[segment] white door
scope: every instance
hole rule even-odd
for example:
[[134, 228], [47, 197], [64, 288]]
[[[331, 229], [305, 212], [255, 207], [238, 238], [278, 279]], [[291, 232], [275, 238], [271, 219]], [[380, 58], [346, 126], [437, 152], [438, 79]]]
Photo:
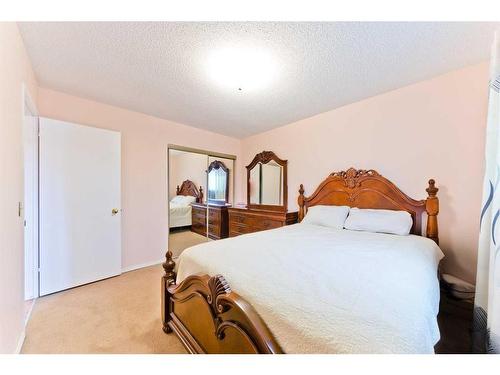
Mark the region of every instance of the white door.
[[95, 128], [44, 118], [40, 118], [39, 162], [40, 198], [40, 296], [120, 274], [121, 269], [120, 163], [120, 148], [121, 138], [119, 132]]

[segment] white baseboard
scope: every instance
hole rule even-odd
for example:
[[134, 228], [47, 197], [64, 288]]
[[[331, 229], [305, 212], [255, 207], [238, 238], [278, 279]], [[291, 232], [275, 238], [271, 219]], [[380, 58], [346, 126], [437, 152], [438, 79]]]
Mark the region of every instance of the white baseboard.
[[122, 273], [123, 273], [146, 267], [147, 267], [163, 263], [165, 259], [163, 257], [162, 259], [155, 261], [148, 262], [140, 264], [129, 266], [122, 268]]
[[31, 305], [29, 310], [25, 318], [23, 330], [21, 333], [16, 347], [15, 354], [20, 354], [25, 340], [26, 334], [26, 327], [28, 322], [30, 318], [36, 302], [37, 298], [34, 298]]
[[20, 336], [16, 347], [15, 354], [20, 354], [21, 352], [22, 347], [24, 343], [26, 332], [24, 328]]
[[38, 298], [34, 298], [31, 305], [29, 310], [25, 318], [25, 323], [24, 321], [25, 327], [26, 327], [29, 320], [33, 311], [35, 303], [36, 303], [37, 299]]

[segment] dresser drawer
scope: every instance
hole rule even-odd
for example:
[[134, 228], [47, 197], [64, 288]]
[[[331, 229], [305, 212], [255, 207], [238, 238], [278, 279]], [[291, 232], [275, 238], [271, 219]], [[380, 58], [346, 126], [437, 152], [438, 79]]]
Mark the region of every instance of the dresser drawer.
[[193, 206], [192, 209], [192, 216], [195, 217], [206, 217], [206, 209], [201, 208], [199, 207]]
[[206, 226], [204, 223], [196, 222], [192, 222], [191, 229], [194, 232], [200, 234], [204, 236], [206, 235]]
[[220, 219], [219, 217], [215, 217], [213, 218], [209, 218], [209, 219], [208, 223], [210, 224], [219, 226], [220, 224]]
[[208, 212], [209, 218], [212, 219], [220, 219], [221, 213], [221, 211], [216, 209], [209, 209]]
[[222, 206], [209, 205], [197, 203], [192, 203], [192, 220], [191, 231], [207, 236], [207, 231], [210, 238], [215, 239], [225, 238], [228, 237], [228, 205]]
[[[215, 220], [220, 221], [221, 214], [220, 210], [213, 209], [209, 209], [208, 212], [208, 216], [210, 220]], [[193, 216], [206, 218], [207, 214], [207, 210], [203, 208], [193, 207], [192, 212]]]
[[230, 220], [233, 223], [237, 223], [244, 224], [248, 222], [249, 218], [248, 216], [243, 214], [232, 212], [229, 214]]
[[216, 237], [219, 238], [220, 236], [220, 226], [215, 224], [209, 224], [208, 227], [208, 232], [212, 237]]
[[264, 220], [259, 220], [257, 227], [261, 230], [265, 230], [272, 229], [284, 226], [284, 224], [282, 221], [267, 219], [262, 219]]
[[202, 218], [206, 218], [206, 213], [204, 211], [194, 210], [196, 211], [192, 211], [192, 216], [195, 217]]
[[192, 222], [193, 224], [198, 223], [204, 225], [206, 225], [206, 217], [199, 215], [192, 214]]
[[243, 222], [235, 221], [230, 221], [230, 229], [233, 230], [244, 233], [248, 233], [265, 230], [277, 228], [283, 226], [283, 223], [279, 221], [259, 218], [250, 217], [252, 218], [246, 218]]
[[246, 209], [229, 209], [229, 236], [232, 237], [244, 234], [277, 228], [296, 222], [293, 217], [289, 219], [290, 214], [270, 212]]
[[236, 232], [240, 234], [251, 233], [252, 231], [252, 227], [245, 224], [230, 221], [230, 231]]
[[251, 225], [248, 225], [244, 223], [235, 222], [230, 220], [229, 225], [229, 237], [233, 237], [244, 234], [251, 233], [255, 231]]
[[[194, 232], [201, 234], [205, 236], [207, 235], [206, 231], [207, 227], [207, 225], [205, 221], [195, 221], [193, 220], [191, 228]], [[208, 226], [208, 235], [212, 238], [220, 238], [221, 236], [221, 229], [220, 225], [216, 224], [209, 223]]]

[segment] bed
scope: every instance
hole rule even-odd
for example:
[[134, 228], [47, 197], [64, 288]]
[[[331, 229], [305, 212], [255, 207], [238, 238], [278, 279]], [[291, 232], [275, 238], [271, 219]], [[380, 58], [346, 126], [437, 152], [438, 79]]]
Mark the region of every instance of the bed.
[[[436, 319], [439, 303], [438, 265], [443, 255], [439, 247], [437, 219], [439, 204], [434, 180], [429, 180], [426, 199], [414, 200], [374, 170], [351, 170], [334, 172], [323, 181], [311, 196], [305, 197], [303, 185], [298, 192], [299, 220], [303, 219], [309, 208], [318, 205], [331, 205], [408, 211], [412, 218], [411, 235], [405, 236], [332, 229], [304, 223], [195, 246], [184, 251], [176, 267], [171, 254], [167, 252], [162, 281], [162, 315], [164, 332], [176, 334], [190, 353], [431, 353], [440, 336]], [[422, 231], [425, 216], [426, 230]]]
[[190, 203], [195, 202], [201, 203], [203, 200], [203, 191], [202, 186], [198, 189], [194, 183], [190, 180], [186, 180], [179, 186], [178, 184], [176, 191], [176, 195], [169, 203], [169, 228], [175, 228], [191, 226], [192, 222], [192, 208]]

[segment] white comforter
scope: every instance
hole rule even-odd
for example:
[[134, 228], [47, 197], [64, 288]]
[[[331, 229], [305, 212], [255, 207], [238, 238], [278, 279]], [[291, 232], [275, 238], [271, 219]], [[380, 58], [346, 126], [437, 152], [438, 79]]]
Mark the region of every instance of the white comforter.
[[186, 226], [190, 226], [192, 223], [192, 206], [189, 204], [170, 202], [170, 208], [169, 227], [172, 228]]
[[285, 352], [290, 353], [432, 353], [440, 336], [436, 318], [439, 306], [438, 264], [443, 255], [438, 246], [431, 240], [417, 236], [403, 236], [333, 229], [309, 224], [298, 224], [281, 228], [198, 245], [185, 250], [179, 258], [177, 282], [194, 273], [223, 274], [232, 289], [250, 302], [266, 323]]

